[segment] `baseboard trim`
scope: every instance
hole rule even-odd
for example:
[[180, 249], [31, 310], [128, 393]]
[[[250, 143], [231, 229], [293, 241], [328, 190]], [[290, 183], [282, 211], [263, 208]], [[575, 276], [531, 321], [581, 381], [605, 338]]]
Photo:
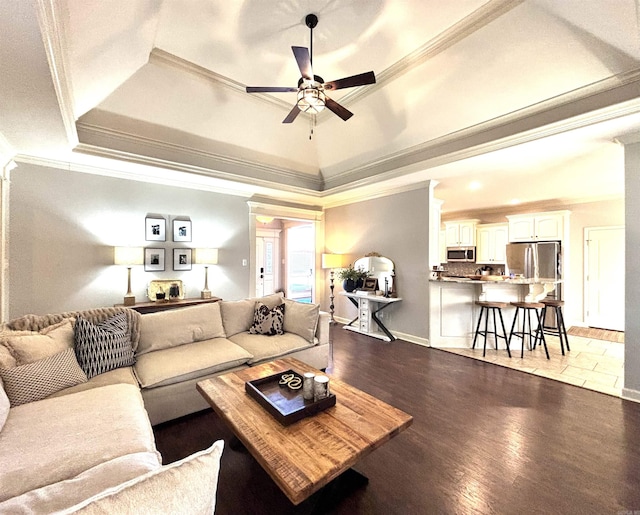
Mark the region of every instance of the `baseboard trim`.
[[640, 403], [640, 391], [627, 388], [622, 388], [621, 398], [627, 400]]
[[[396, 331], [391, 331], [394, 337], [408, 342], [427, 347], [431, 347], [429, 339], [420, 337], [413, 335]], [[352, 320], [336, 316], [334, 316], [335, 321], [339, 323], [344, 325], [348, 324]]]

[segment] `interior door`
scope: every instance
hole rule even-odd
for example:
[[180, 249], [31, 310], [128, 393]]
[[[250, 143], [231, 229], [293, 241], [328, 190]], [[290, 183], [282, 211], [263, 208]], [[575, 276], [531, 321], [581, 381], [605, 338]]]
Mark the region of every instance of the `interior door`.
[[313, 224], [306, 224], [287, 228], [287, 298], [301, 302], [310, 303], [314, 301], [315, 267], [315, 229]]
[[585, 321], [591, 327], [624, 331], [625, 264], [624, 259], [625, 250], [624, 227], [606, 227], [602, 228], [585, 228]]
[[268, 295], [274, 292], [277, 285], [278, 271], [279, 239], [276, 235], [258, 234], [256, 238], [256, 296], [261, 296]]

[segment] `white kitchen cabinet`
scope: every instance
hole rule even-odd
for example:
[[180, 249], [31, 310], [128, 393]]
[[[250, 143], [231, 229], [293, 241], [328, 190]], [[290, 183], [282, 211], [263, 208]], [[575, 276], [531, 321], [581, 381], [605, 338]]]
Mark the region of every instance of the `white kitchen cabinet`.
[[476, 246], [476, 230], [477, 220], [465, 220], [463, 221], [457, 221], [445, 222], [446, 242], [447, 247]]
[[550, 212], [548, 213], [542, 213], [522, 215], [515, 215], [507, 216], [509, 223], [508, 228], [510, 242], [535, 241], [562, 240], [564, 236], [565, 228], [565, 212]]
[[504, 223], [492, 224], [478, 225], [476, 235], [477, 250], [476, 255], [476, 262], [484, 264], [506, 264], [506, 246], [509, 241], [509, 224]]

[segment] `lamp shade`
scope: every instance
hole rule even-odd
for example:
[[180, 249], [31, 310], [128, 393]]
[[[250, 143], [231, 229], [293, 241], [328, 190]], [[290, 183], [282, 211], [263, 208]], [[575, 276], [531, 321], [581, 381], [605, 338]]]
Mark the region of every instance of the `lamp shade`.
[[134, 265], [141, 265], [144, 263], [143, 256], [143, 251], [141, 247], [114, 247], [114, 264], [119, 265], [131, 266]]
[[218, 248], [197, 248], [195, 255], [195, 262], [198, 264], [210, 265], [211, 264], [218, 264]]
[[335, 254], [322, 254], [322, 269], [328, 269], [341, 268], [342, 266], [343, 255]]

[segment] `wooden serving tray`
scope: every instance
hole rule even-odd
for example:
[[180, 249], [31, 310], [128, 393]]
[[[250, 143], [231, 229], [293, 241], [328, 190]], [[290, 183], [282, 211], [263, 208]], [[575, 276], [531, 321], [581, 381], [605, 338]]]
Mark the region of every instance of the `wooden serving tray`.
[[315, 402], [311, 400], [305, 400], [302, 395], [302, 388], [295, 390], [290, 389], [287, 385], [280, 385], [279, 381], [284, 374], [293, 374], [302, 380], [302, 376], [293, 370], [287, 370], [277, 374], [251, 381], [245, 382], [245, 391], [253, 398], [268, 412], [282, 424], [286, 426], [304, 418], [315, 414], [336, 404], [336, 396], [330, 393], [328, 397]]

